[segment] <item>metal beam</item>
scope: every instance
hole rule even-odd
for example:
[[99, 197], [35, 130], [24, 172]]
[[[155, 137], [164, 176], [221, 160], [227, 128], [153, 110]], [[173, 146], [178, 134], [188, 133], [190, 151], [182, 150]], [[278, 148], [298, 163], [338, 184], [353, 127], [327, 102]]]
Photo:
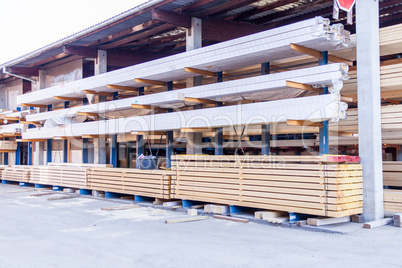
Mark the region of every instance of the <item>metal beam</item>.
[[46, 148], [47, 156], [47, 160], [48, 164], [50, 162], [52, 162], [52, 139], [48, 139], [47, 142], [47, 150]]
[[[323, 121], [322, 123], [322, 127], [320, 127], [320, 133], [319, 137], [320, 141], [319, 146], [319, 153], [320, 155], [329, 154], [329, 134], [328, 130], [329, 126], [329, 122], [327, 121]], [[327, 65], [328, 63], [328, 53], [329, 52], [326, 51], [322, 52], [322, 58], [319, 62], [320, 65]], [[321, 94], [329, 94], [328, 87], [324, 87], [323, 89], [323, 93]]]
[[84, 163], [88, 163], [89, 159], [88, 144], [88, 140], [87, 138], [83, 138], [82, 141], [82, 162]]

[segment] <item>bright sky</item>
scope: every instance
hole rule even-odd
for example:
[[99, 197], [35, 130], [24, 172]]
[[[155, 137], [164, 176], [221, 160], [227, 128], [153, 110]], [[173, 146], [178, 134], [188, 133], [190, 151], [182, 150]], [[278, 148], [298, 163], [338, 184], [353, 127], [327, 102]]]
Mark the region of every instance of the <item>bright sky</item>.
[[0, 27], [1, 31], [0, 46], [0, 65], [10, 60], [14, 59], [69, 35], [75, 33], [134, 7], [146, 1], [147, 0], [51, 0], [0, 0]]

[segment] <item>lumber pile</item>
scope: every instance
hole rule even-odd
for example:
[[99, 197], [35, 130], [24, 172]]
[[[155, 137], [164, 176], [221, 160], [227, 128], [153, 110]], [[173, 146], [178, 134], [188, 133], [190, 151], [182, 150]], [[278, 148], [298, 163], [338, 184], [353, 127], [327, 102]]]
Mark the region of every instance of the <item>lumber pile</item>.
[[88, 183], [89, 189], [95, 190], [112, 192], [124, 194], [144, 196], [165, 199], [170, 199], [170, 188], [171, 180], [170, 171], [160, 170], [149, 170], [131, 169], [121, 168], [117, 169], [105, 168], [90, 168], [88, 171]]
[[2, 176], [3, 170], [8, 166], [5, 165], [0, 165], [0, 177], [2, 180]]
[[402, 161], [383, 161], [383, 184], [386, 186], [391, 186], [402, 187]]
[[363, 189], [362, 166], [356, 162], [360, 159], [343, 156], [338, 157], [332, 156], [218, 156], [192, 155], [177, 155], [172, 158], [172, 168], [176, 173], [172, 179], [174, 198], [242, 206], [281, 211], [287, 211], [331, 217], [343, 217], [363, 212]]
[[384, 210], [390, 212], [402, 212], [402, 190], [386, 189], [384, 189]]
[[88, 168], [82, 167], [76, 167], [54, 166], [31, 166], [31, 182], [34, 183], [46, 185], [60, 186], [76, 188], [85, 189], [87, 188], [87, 172]]
[[6, 166], [2, 171], [1, 177], [3, 181], [4, 180], [11, 181], [24, 182], [31, 183], [30, 179], [32, 166], [14, 165], [12, 166]]
[[0, 152], [9, 152], [16, 151], [17, 147], [17, 143], [15, 141], [5, 140], [1, 140], [0, 143]]

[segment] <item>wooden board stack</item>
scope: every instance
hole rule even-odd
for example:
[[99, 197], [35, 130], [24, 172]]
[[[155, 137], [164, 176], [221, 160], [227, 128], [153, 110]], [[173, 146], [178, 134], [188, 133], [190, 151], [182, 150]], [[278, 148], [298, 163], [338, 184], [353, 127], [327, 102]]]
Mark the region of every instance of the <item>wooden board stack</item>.
[[384, 189], [384, 210], [390, 212], [402, 212], [402, 190], [386, 189]]
[[69, 187], [83, 189], [87, 189], [87, 172], [88, 168], [83, 167], [47, 166], [31, 166], [31, 178], [30, 182], [39, 184], [48, 185]]
[[124, 194], [135, 195], [165, 199], [170, 199], [170, 188], [171, 180], [170, 171], [160, 170], [149, 170], [131, 169], [121, 168], [117, 169], [105, 168], [91, 168], [88, 172], [88, 183], [89, 189], [95, 190], [112, 192]]
[[32, 166], [15, 165], [13, 166], [9, 166], [5, 167], [3, 171], [1, 176], [2, 180], [11, 181], [23, 182], [30, 183], [31, 181], [30, 179]]
[[2, 175], [3, 171], [7, 166], [8, 165], [0, 165], [0, 177], [2, 180]]
[[[321, 156], [317, 157], [307, 156], [218, 156], [192, 155], [175, 155], [173, 159], [173, 169], [176, 173], [171, 180], [174, 185], [174, 198], [250, 207], [273, 210], [303, 213], [331, 217], [343, 217], [363, 212], [363, 189], [362, 166], [355, 161], [358, 159], [339, 158], [328, 156]], [[341, 162], [352, 162], [346, 164]]]
[[383, 180], [384, 186], [391, 186], [402, 187], [402, 161], [383, 161]]

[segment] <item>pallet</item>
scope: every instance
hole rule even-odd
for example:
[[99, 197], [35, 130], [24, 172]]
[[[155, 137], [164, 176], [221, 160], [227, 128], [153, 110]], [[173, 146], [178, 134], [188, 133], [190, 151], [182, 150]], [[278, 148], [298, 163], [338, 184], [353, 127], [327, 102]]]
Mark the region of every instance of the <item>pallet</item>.
[[244, 156], [240, 157], [228, 156], [182, 155], [177, 155], [172, 158], [172, 168], [176, 173], [172, 178], [172, 192], [175, 198], [266, 209], [332, 217], [342, 217], [362, 213], [363, 201], [363, 189], [362, 166], [353, 162], [349, 164], [340, 164], [336, 162], [341, 159], [345, 161], [357, 161], [346, 157], [322, 156], [318, 157], [300, 156], [287, 156], [283, 157], [265, 156]]
[[88, 171], [88, 185], [89, 189], [100, 191], [112, 192], [124, 194], [136, 195], [164, 199], [170, 199], [170, 190], [171, 180], [170, 171], [160, 170], [151, 170], [129, 169], [121, 168], [117, 169], [107, 168], [90, 168]]

